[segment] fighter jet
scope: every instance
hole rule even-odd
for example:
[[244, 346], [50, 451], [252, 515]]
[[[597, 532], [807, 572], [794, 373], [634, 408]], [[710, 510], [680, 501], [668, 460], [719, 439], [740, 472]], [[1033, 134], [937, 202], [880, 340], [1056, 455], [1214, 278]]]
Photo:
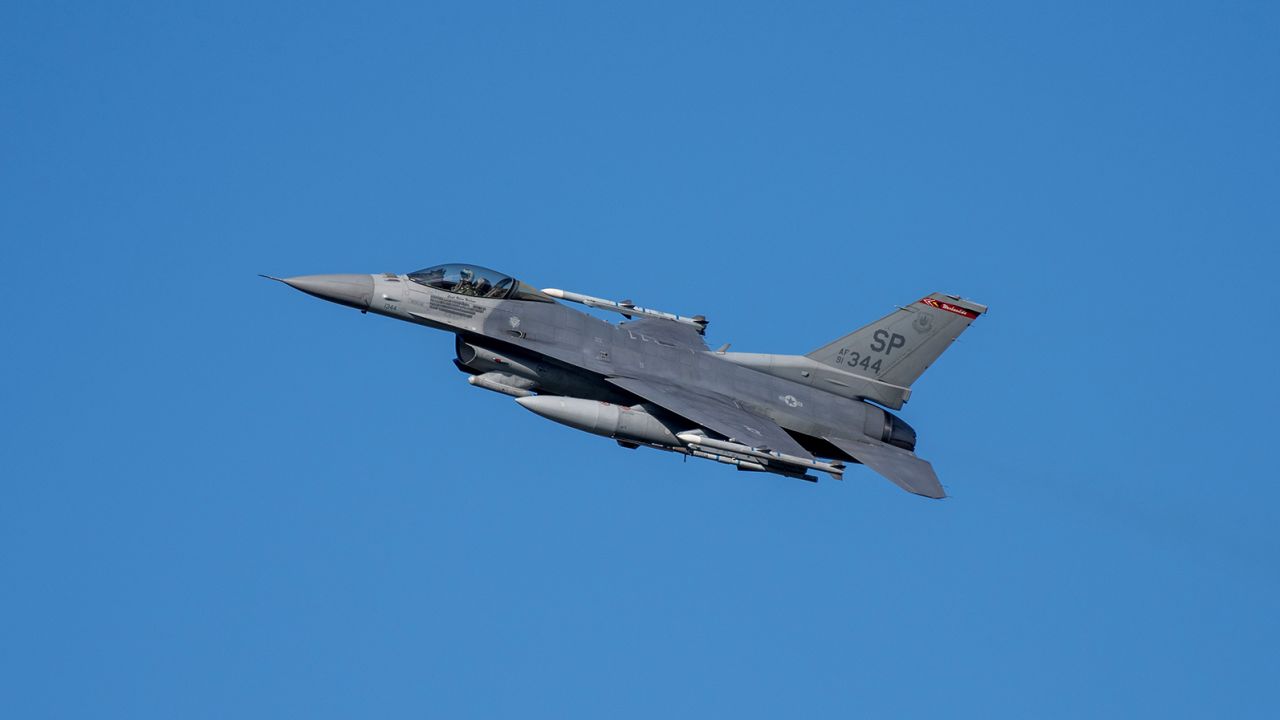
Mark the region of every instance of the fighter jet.
[[[906, 490], [932, 499], [946, 496], [930, 462], [915, 456], [916, 430], [888, 410], [900, 410], [910, 397], [910, 386], [987, 307], [953, 295], [933, 293], [804, 355], [728, 352], [728, 345], [712, 351], [703, 339], [709, 322], [702, 315], [684, 316], [558, 289], [539, 289], [507, 275], [477, 265], [444, 264], [409, 273], [314, 275], [274, 279], [313, 296], [356, 309], [455, 334], [456, 366], [474, 386], [513, 397], [524, 409], [566, 426], [612, 439], [625, 448], [647, 447], [731, 465], [742, 471], [764, 472], [816, 482], [813, 470], [842, 480], [847, 463], [862, 464]], [[564, 303], [620, 314], [626, 321], [610, 322]]]

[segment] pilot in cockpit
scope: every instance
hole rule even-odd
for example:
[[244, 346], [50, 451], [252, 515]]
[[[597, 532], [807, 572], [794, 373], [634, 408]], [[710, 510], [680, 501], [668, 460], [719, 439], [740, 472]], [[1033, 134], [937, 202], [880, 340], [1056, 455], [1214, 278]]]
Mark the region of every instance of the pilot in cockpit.
[[460, 272], [460, 279], [454, 287], [453, 292], [461, 295], [476, 296], [480, 295], [474, 272], [469, 268], [462, 268]]

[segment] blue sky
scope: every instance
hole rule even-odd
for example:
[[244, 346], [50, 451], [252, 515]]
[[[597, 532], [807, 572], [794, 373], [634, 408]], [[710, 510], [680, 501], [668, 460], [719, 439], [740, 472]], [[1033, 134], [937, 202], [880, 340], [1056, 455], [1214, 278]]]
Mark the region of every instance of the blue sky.
[[[0, 704], [11, 717], [1275, 717], [1278, 643], [1275, 278], [1280, 234], [1280, 13], [1272, 3], [272, 3], [60, 3], [10, 3], [0, 10], [0, 251], [9, 288], [0, 392]], [[966, 295], [992, 307], [919, 383], [904, 414], [954, 497], [930, 503], [861, 470], [815, 486], [616, 445], [536, 418], [504, 397], [471, 388], [451, 365], [450, 337], [322, 303], [254, 275], [402, 271], [453, 260], [488, 265], [531, 282], [711, 317], [710, 341], [744, 351], [804, 353], [934, 289]]]

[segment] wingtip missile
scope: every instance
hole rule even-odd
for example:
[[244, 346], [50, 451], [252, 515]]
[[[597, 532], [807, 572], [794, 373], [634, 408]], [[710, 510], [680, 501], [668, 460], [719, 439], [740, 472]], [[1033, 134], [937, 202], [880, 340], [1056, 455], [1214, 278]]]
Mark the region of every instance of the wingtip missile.
[[668, 320], [694, 326], [700, 334], [704, 334], [709, 322], [703, 314], [690, 317], [637, 306], [630, 300], [614, 301], [555, 288], [544, 288], [540, 292], [553, 298], [581, 304], [598, 309], [619, 313], [628, 319], [637, 316]]

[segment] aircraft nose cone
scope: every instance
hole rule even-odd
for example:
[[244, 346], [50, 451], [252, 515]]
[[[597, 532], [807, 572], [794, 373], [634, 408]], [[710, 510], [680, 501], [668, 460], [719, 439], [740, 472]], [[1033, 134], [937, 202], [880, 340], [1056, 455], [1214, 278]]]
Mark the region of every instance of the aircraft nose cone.
[[326, 274], [285, 278], [280, 281], [294, 288], [316, 297], [363, 310], [369, 309], [374, 289], [374, 281], [372, 275], [358, 274]]

